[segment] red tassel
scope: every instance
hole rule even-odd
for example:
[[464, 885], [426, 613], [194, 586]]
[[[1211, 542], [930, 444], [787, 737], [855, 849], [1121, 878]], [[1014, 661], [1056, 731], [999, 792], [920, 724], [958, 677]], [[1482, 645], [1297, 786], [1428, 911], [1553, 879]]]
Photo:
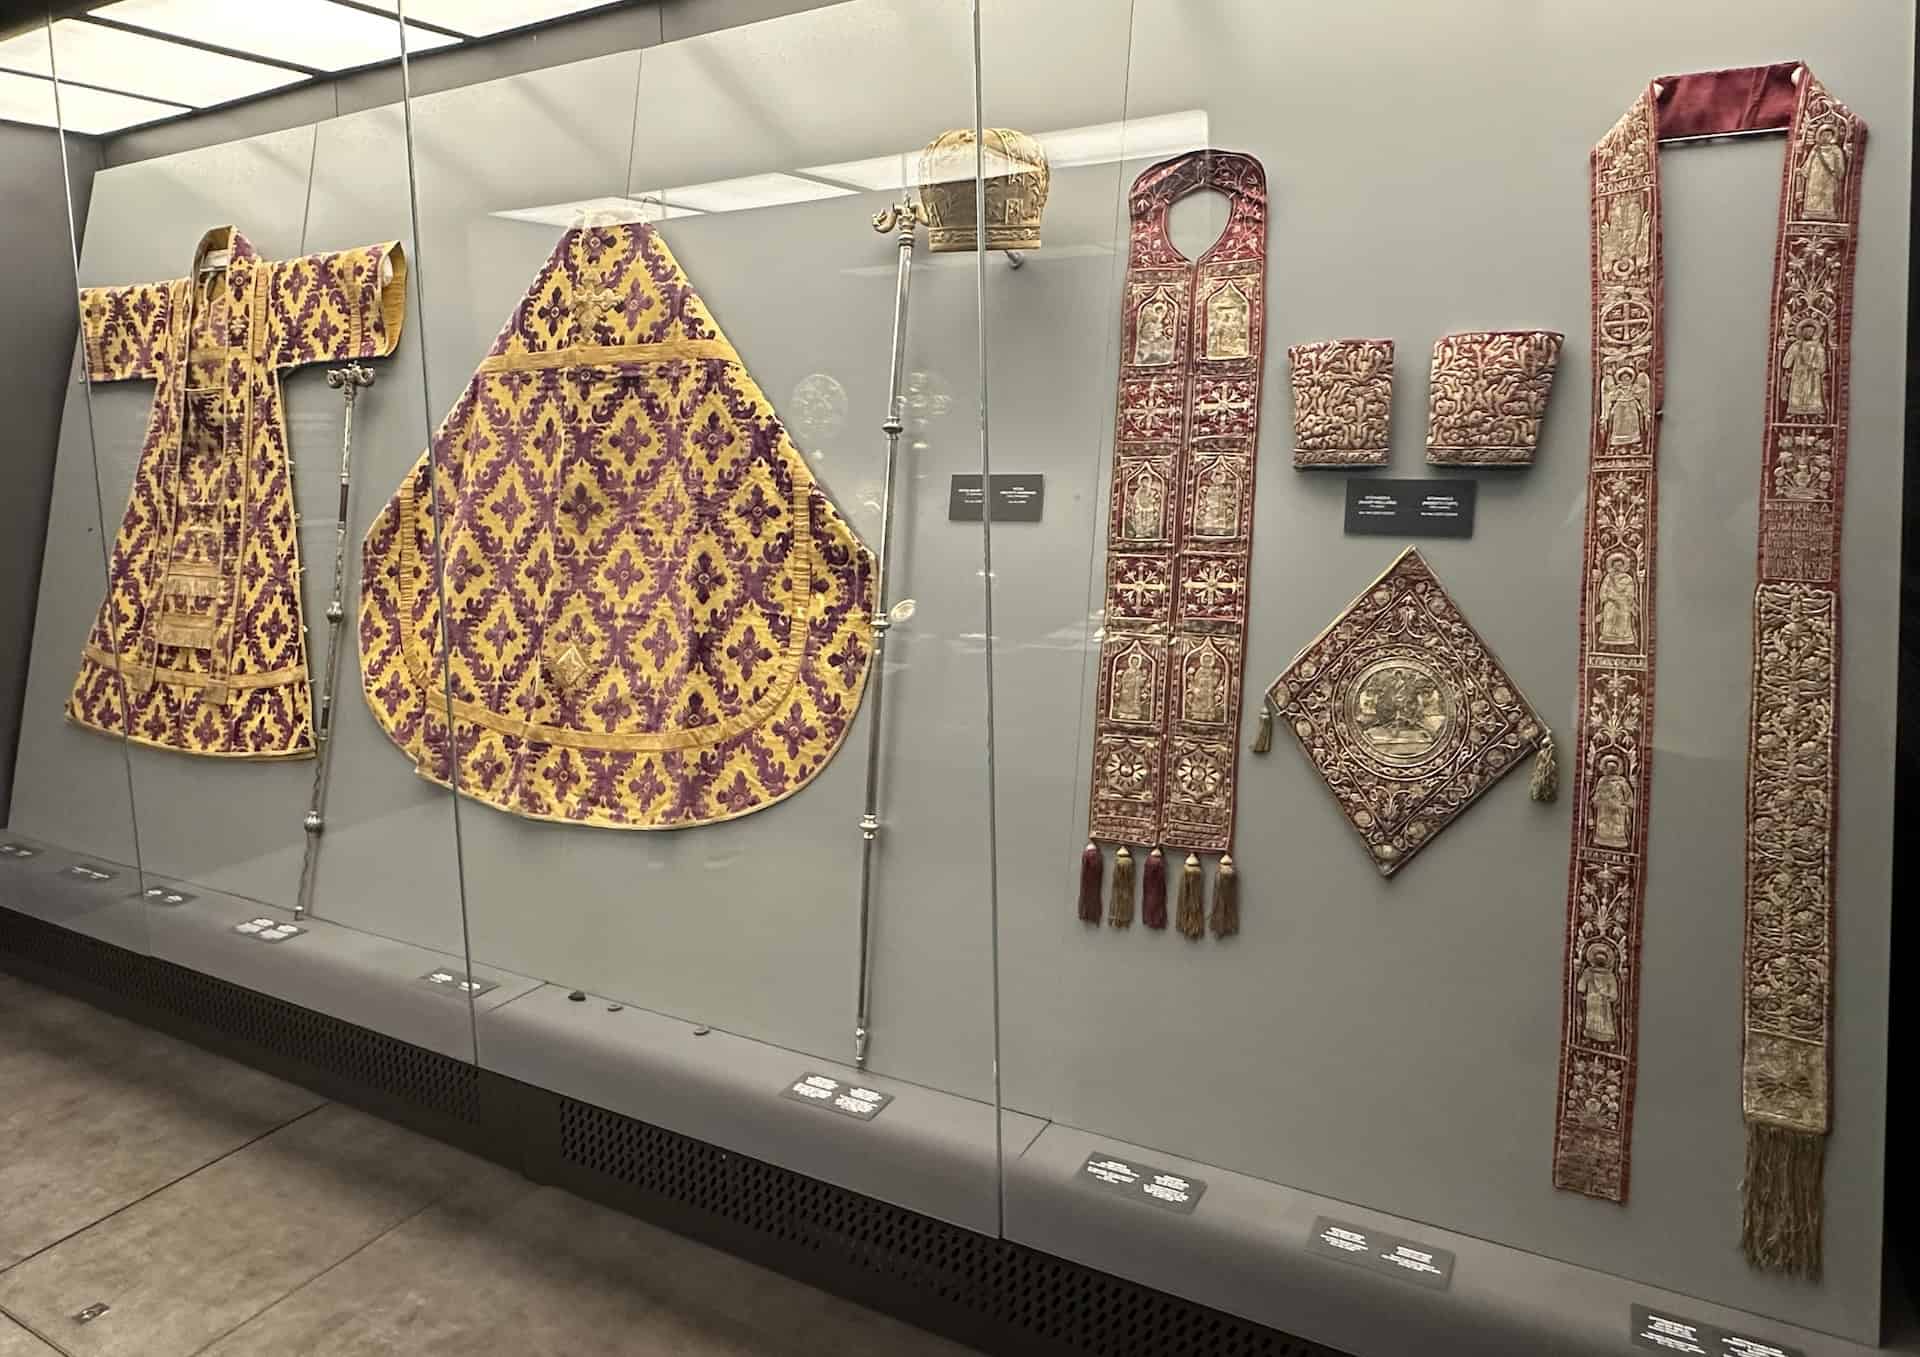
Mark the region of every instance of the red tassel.
[[1102, 851], [1098, 845], [1090, 840], [1082, 854], [1078, 908], [1078, 916], [1082, 922], [1098, 924], [1102, 918], [1102, 881], [1104, 862]]
[[1163, 930], [1168, 924], [1166, 867], [1165, 858], [1157, 846], [1150, 853], [1144, 865], [1141, 914], [1145, 927]]

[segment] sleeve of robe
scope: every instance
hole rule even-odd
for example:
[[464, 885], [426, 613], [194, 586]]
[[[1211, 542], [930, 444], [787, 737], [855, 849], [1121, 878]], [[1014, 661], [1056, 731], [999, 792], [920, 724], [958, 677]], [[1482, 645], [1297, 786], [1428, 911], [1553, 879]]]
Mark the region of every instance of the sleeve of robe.
[[406, 289], [406, 259], [399, 242], [389, 242], [271, 262], [267, 294], [270, 362], [281, 369], [316, 362], [386, 357], [396, 348], [404, 320]]
[[174, 298], [180, 286], [178, 281], [86, 288], [79, 293], [88, 377], [92, 382], [155, 378], [164, 357]]

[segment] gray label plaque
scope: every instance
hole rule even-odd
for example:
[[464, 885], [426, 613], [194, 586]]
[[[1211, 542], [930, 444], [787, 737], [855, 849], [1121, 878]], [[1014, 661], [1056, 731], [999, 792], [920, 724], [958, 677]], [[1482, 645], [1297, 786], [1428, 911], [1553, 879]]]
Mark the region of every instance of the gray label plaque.
[[820, 1107], [862, 1121], [872, 1121], [893, 1099], [893, 1095], [856, 1084], [850, 1084], [818, 1073], [808, 1072], [782, 1090], [781, 1097]]
[[1639, 1304], [1631, 1306], [1632, 1343], [1636, 1347], [1686, 1357], [1805, 1357], [1803, 1351], [1795, 1347], [1770, 1342]]
[[1380, 1272], [1433, 1289], [1444, 1290], [1449, 1288], [1455, 1260], [1451, 1251], [1383, 1232], [1320, 1216], [1315, 1220], [1308, 1242], [1309, 1252]]
[[1205, 1182], [1193, 1177], [1141, 1164], [1107, 1152], [1096, 1151], [1088, 1156], [1078, 1175], [1081, 1182], [1107, 1192], [1146, 1202], [1180, 1214], [1192, 1214], [1206, 1189]]

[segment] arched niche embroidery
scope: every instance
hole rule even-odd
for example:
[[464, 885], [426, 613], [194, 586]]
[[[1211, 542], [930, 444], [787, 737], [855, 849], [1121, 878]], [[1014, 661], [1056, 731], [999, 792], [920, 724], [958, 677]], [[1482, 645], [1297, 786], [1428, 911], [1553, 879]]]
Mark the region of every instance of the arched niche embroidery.
[[1211, 294], [1206, 305], [1206, 337], [1205, 356], [1209, 359], [1247, 358], [1250, 351], [1250, 326], [1251, 306], [1247, 294], [1237, 282], [1228, 282]]

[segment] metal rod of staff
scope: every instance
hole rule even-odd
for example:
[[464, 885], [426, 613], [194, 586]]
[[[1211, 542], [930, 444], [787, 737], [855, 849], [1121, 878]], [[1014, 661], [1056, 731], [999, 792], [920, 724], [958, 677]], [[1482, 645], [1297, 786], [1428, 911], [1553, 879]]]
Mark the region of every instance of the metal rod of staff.
[[863, 838], [859, 919], [859, 948], [854, 1057], [854, 1068], [864, 1069], [869, 1046], [871, 1013], [871, 926], [874, 890], [874, 856], [880, 825], [878, 810], [882, 743], [886, 642], [892, 623], [887, 594], [888, 567], [893, 521], [895, 472], [905, 410], [904, 377], [908, 306], [915, 235], [923, 219], [920, 206], [908, 198], [875, 215], [872, 225], [877, 232], [895, 232], [898, 255], [887, 411], [882, 427], [886, 440], [881, 507], [881, 527], [874, 582], [874, 647], [869, 682], [869, 734], [864, 807], [859, 826]]
[[327, 384], [343, 392], [344, 416], [335, 543], [331, 592], [326, 612], [328, 636], [323, 667], [318, 678], [314, 720], [316, 751], [315, 774], [304, 824], [306, 839], [294, 915], [297, 921], [310, 913], [320, 839], [325, 827], [324, 811], [331, 746], [330, 736], [344, 608], [345, 565], [348, 533], [353, 417], [358, 391], [375, 383], [375, 372], [356, 362], [344, 367], [327, 371]]

